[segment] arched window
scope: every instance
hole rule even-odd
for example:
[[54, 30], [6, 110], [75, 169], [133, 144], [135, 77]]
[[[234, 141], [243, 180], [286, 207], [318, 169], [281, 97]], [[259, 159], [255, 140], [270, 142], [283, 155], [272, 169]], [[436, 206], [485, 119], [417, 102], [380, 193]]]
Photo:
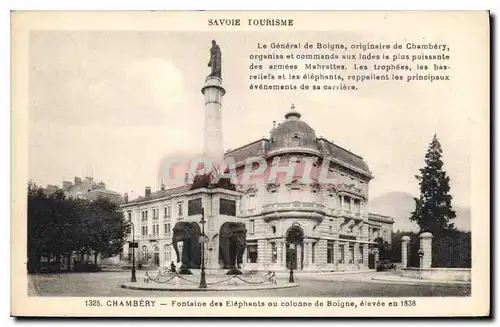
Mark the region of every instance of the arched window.
[[297, 146], [299, 145], [300, 137], [298, 133], [294, 133], [292, 136], [292, 144], [293, 146]]
[[141, 250], [143, 251], [141, 251], [142, 255], [142, 261], [147, 261], [148, 257], [148, 253], [147, 248], [146, 246], [142, 246]]

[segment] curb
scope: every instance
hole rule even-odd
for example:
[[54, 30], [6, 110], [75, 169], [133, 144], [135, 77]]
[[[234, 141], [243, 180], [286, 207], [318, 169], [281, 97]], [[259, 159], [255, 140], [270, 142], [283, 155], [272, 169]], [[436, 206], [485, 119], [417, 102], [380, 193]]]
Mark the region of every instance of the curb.
[[135, 290], [160, 291], [186, 292], [196, 292], [219, 291], [242, 291], [261, 290], [265, 290], [284, 289], [298, 287], [300, 284], [288, 284], [276, 286], [275, 285], [255, 287], [229, 287], [207, 288], [203, 289], [197, 288], [187, 288], [165, 287], [165, 288], [149, 286], [137, 285], [130, 285], [133, 284], [138, 284], [136, 283], [125, 283], [120, 285], [122, 289], [123, 288]]
[[471, 284], [470, 282], [452, 281], [445, 281], [423, 280], [405, 280], [387, 279], [378, 277], [374, 277], [370, 280], [366, 281], [371, 282], [385, 284], [409, 285], [414, 286], [422, 285], [423, 286], [438, 286], [449, 287], [466, 286], [470, 286]]

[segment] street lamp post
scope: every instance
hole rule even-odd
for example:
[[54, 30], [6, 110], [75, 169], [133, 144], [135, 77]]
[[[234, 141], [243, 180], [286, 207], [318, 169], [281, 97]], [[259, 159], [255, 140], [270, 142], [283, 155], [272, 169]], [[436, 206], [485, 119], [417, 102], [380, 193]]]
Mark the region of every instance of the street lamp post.
[[131, 278], [131, 282], [137, 282], [136, 278], [135, 259], [135, 250], [136, 246], [135, 239], [135, 228], [133, 222], [129, 221], [129, 223], [132, 227], [132, 242], [133, 243], [129, 244], [129, 248], [132, 248], [132, 267]]
[[206, 222], [204, 218], [204, 209], [202, 206], [201, 211], [201, 218], [200, 223], [202, 227], [202, 234], [200, 238], [202, 250], [201, 248], [201, 268], [200, 283], [199, 288], [207, 288], [205, 272], [204, 248], [205, 238], [204, 229], [204, 225]]

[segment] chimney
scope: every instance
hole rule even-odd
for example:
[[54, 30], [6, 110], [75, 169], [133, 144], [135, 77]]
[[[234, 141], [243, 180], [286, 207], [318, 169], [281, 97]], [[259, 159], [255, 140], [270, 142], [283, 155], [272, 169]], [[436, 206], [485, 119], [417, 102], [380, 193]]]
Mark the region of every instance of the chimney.
[[162, 183], [160, 186], [161, 191], [165, 191], [166, 186], [165, 188], [165, 184]]
[[262, 139], [261, 141], [260, 148], [260, 152], [265, 155], [267, 151], [267, 143], [265, 139]]
[[76, 185], [81, 184], [82, 181], [80, 177], [76, 177], [75, 175], [74, 180], [74, 184]]
[[130, 202], [129, 201], [128, 193], [125, 193], [124, 196], [124, 202], [126, 203]]
[[151, 187], [147, 186], [145, 188], [145, 196], [148, 197], [151, 195]]

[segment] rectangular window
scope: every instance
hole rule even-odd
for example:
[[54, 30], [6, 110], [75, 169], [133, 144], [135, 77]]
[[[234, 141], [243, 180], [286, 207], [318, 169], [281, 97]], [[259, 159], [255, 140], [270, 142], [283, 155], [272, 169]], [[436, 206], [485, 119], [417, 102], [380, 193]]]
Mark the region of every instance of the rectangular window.
[[360, 214], [361, 212], [360, 208], [361, 210], [360, 200], [356, 199], [354, 201], [354, 209], [355, 213], [356, 213]]
[[311, 263], [313, 263], [314, 265], [315, 261], [315, 253], [316, 243], [312, 243], [311, 246]]
[[351, 244], [349, 246], [349, 262], [350, 264], [354, 263], [354, 246], [355, 245]]
[[128, 221], [130, 222], [132, 219], [132, 212], [130, 211], [128, 211]]
[[247, 209], [251, 210], [256, 208], [256, 200], [255, 193], [251, 193], [250, 195], [249, 193], [246, 204]]
[[221, 198], [220, 200], [219, 211], [220, 214], [230, 216], [236, 216], [236, 201]]
[[171, 253], [170, 246], [166, 245], [164, 248], [164, 257], [166, 262], [169, 263], [170, 263], [171, 259]]
[[253, 243], [254, 244], [248, 244], [247, 247], [247, 262], [250, 263], [257, 263], [258, 255], [258, 249], [257, 244]]
[[178, 213], [178, 217], [182, 217], [183, 215], [183, 204], [184, 203], [181, 202], [177, 203]]
[[155, 225], [154, 226], [154, 235], [158, 236], [159, 234], [159, 225], [157, 224]]
[[271, 255], [272, 253], [271, 262], [273, 263], [277, 263], [277, 248], [276, 243], [272, 242], [271, 245]]
[[345, 253], [345, 246], [346, 245], [342, 244], [340, 245], [339, 246], [339, 258], [338, 262], [340, 263], [344, 263]]
[[349, 197], [345, 196], [344, 197], [344, 210], [351, 211], [352, 211], [351, 208], [351, 199]]
[[165, 223], [164, 226], [164, 234], [169, 235], [170, 233], [170, 223]]
[[170, 218], [171, 216], [171, 205], [167, 205], [164, 209], [164, 217], [166, 218]]
[[202, 213], [202, 199], [200, 198], [196, 199], [190, 200], [188, 202], [188, 216], [197, 215]]
[[327, 241], [327, 263], [334, 263], [334, 242], [332, 241]]
[[334, 222], [333, 220], [329, 220], [329, 232], [331, 235], [334, 231], [334, 230], [333, 226]]
[[255, 220], [249, 220], [248, 228], [248, 232], [253, 234], [254, 232], [255, 234]]
[[159, 217], [159, 212], [158, 208], [153, 208], [153, 220], [157, 220]]
[[363, 252], [363, 245], [360, 245], [359, 247], [358, 258], [358, 262], [360, 263], [364, 263]]

